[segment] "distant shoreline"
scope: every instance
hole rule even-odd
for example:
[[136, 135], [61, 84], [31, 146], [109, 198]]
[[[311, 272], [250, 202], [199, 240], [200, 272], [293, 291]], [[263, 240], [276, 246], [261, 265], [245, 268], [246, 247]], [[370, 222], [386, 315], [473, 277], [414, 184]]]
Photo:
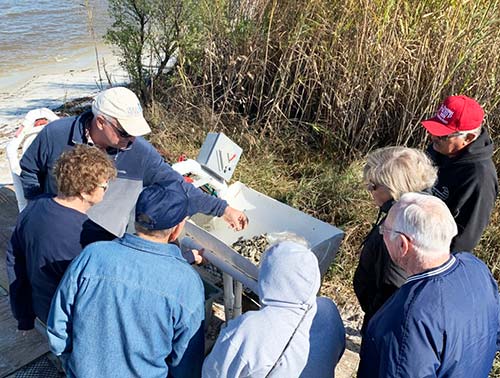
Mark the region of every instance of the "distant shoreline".
[[[94, 46], [88, 46], [85, 48], [81, 48], [70, 57], [65, 57], [58, 61], [55, 56], [53, 61], [40, 61], [34, 62], [30, 68], [22, 66], [18, 68], [13, 68], [7, 72], [0, 72], [0, 97], [17, 90], [33, 79], [39, 76], [46, 75], [56, 74], [69, 71], [87, 69], [93, 67], [97, 69], [95, 51]], [[103, 58], [107, 64], [109, 60], [116, 60], [111, 47], [103, 43], [98, 43], [97, 48], [99, 56], [99, 61], [101, 65]]]
[[99, 78], [94, 49], [89, 48], [87, 53], [74, 60], [61, 62], [57, 64], [41, 65], [21, 74], [14, 72], [11, 76], [0, 74], [0, 81], [3, 85], [0, 89], [0, 148], [3, 148], [26, 113], [30, 110], [42, 107], [54, 109], [62, 105], [66, 102], [78, 98], [92, 96], [101, 90], [109, 86], [102, 64], [104, 58], [107, 73], [111, 77], [112, 85], [128, 83], [128, 74], [118, 65], [118, 60], [109, 47], [102, 46], [98, 48], [102, 83]]

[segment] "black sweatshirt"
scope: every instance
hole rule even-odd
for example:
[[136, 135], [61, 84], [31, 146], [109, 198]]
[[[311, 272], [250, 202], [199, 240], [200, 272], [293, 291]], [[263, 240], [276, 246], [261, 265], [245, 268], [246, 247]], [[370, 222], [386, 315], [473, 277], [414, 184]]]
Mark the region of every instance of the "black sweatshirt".
[[487, 131], [483, 128], [481, 135], [456, 156], [450, 158], [435, 151], [431, 144], [428, 149], [429, 154], [438, 168], [438, 181], [432, 189], [432, 193], [445, 202], [454, 217], [458, 227], [458, 235], [453, 239], [451, 247], [452, 252], [466, 251], [471, 252], [477, 245], [484, 230], [488, 224], [498, 191], [498, 183], [496, 170], [492, 158], [494, 148], [493, 143]]
[[403, 269], [396, 265], [391, 259], [383, 240], [383, 236], [379, 234], [379, 226], [385, 221], [387, 214], [395, 201], [389, 200], [381, 206], [378, 218], [373, 227], [363, 242], [360, 254], [360, 259], [354, 275], [353, 282], [354, 291], [365, 314], [362, 327], [362, 334], [364, 333], [369, 321], [373, 316], [400, 286], [404, 284], [407, 276]]

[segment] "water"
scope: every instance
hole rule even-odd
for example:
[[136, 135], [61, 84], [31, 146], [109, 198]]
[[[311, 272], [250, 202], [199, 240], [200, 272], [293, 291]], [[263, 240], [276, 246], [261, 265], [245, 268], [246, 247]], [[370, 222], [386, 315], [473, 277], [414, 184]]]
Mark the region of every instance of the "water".
[[[60, 70], [62, 63], [66, 68], [71, 66], [84, 58], [88, 60], [94, 53], [94, 42], [89, 31], [89, 19], [84, 0], [0, 0], [0, 89], [7, 87], [17, 81], [22, 81], [24, 76]], [[107, 11], [107, 0], [88, 0], [92, 12], [94, 29], [97, 36], [96, 41], [101, 49], [102, 43], [102, 38], [107, 28], [111, 23]]]

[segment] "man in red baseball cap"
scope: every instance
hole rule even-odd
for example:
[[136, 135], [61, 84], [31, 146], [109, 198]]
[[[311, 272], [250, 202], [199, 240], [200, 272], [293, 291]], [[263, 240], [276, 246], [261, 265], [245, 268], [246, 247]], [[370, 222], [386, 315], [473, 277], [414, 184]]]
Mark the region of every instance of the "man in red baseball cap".
[[432, 190], [434, 195], [440, 198], [446, 203], [454, 217], [458, 227], [458, 234], [454, 239], [451, 246], [451, 251], [472, 251], [479, 241], [482, 233], [488, 224], [498, 190], [497, 174], [492, 158], [494, 148], [492, 141], [486, 129], [482, 125], [484, 114], [482, 107], [473, 99], [463, 95], [447, 97], [438, 109], [434, 117], [420, 122], [429, 134], [431, 141], [428, 152], [439, 169], [438, 174], [438, 180]]

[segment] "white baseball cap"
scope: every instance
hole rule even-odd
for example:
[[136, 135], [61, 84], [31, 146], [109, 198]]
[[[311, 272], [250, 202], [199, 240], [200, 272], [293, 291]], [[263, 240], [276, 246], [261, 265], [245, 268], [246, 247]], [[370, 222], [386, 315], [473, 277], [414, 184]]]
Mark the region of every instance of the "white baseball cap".
[[123, 129], [132, 136], [141, 136], [150, 133], [151, 130], [147, 122], [144, 118], [142, 108], [138, 98], [132, 91], [124, 87], [113, 87], [98, 94], [94, 99], [92, 104], [92, 108], [94, 115], [100, 113], [117, 119]]

